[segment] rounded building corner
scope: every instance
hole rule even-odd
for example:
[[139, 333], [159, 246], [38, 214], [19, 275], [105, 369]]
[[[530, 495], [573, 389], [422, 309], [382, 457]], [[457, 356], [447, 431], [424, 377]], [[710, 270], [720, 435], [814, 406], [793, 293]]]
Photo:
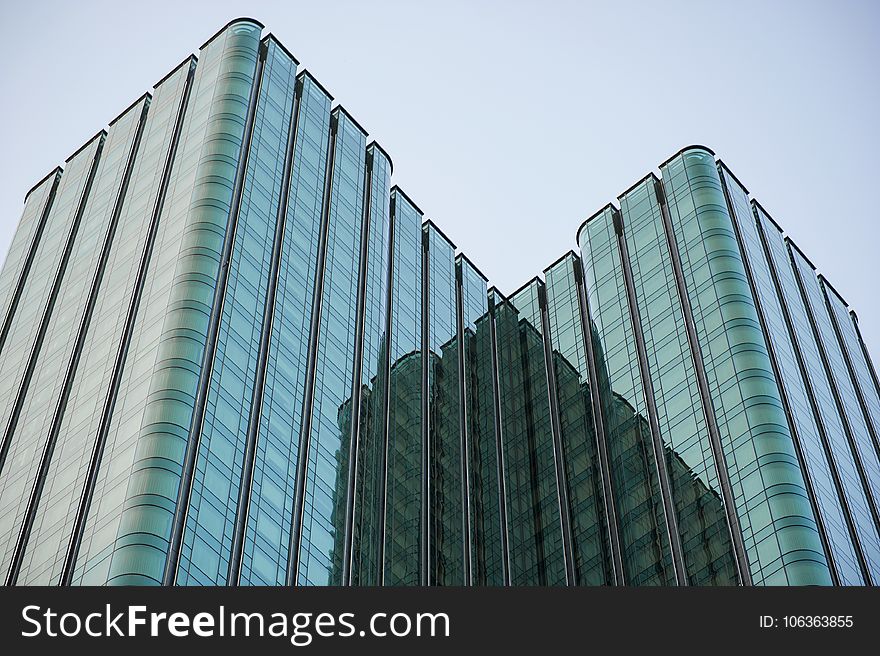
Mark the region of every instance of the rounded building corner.
[[263, 23], [256, 19], [248, 17], [239, 17], [231, 20], [218, 30], [200, 46], [199, 50], [203, 50], [207, 46], [220, 35], [230, 28], [238, 26], [244, 26], [248, 25], [256, 28], [262, 31], [265, 27]]
[[690, 152], [701, 151], [709, 155], [714, 159], [717, 156], [715, 151], [710, 147], [700, 144], [694, 144], [686, 145], [659, 165], [660, 170], [665, 167], [676, 158]]

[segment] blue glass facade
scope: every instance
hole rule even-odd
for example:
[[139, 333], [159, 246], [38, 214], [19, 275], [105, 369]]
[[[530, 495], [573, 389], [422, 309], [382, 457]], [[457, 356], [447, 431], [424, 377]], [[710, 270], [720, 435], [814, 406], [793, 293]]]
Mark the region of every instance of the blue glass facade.
[[780, 383], [780, 391], [786, 404], [794, 438], [799, 445], [804, 465], [804, 472], [817, 508], [817, 513], [831, 556], [831, 563], [841, 584], [858, 585], [865, 583], [861, 553], [852, 536], [854, 528], [845, 509], [849, 503], [843, 491], [837, 465], [829, 455], [828, 438], [820, 416], [814, 410], [816, 402], [811, 384], [804, 377], [802, 367], [803, 355], [799, 352], [790, 330], [791, 316], [777, 288], [771, 262], [767, 259], [756, 214], [759, 210], [753, 209], [746, 190], [726, 168], [721, 167], [721, 173], [752, 285]]
[[268, 350], [266, 376], [261, 397], [252, 486], [244, 542], [240, 584], [282, 585], [286, 580], [290, 550], [290, 539], [303, 401], [316, 268], [328, 156], [331, 99], [310, 76], [301, 74], [298, 79], [298, 109], [287, 203], [283, 216], [284, 223]]
[[349, 511], [352, 515], [351, 544], [345, 547], [353, 561], [350, 567], [351, 581], [366, 585], [378, 583], [380, 575], [380, 543], [382, 536], [379, 530], [384, 500], [380, 488], [384, 474], [384, 438], [387, 367], [388, 284], [390, 241], [390, 201], [389, 192], [392, 166], [389, 158], [374, 141], [367, 149], [369, 205], [361, 264], [362, 287], [360, 297], [362, 319], [358, 368], [361, 376], [356, 377], [352, 399], [358, 399], [357, 409], [352, 411], [353, 442], [356, 446], [357, 461], [349, 465], [353, 488]]
[[841, 494], [845, 498], [853, 528], [854, 538], [860, 545], [873, 581], [877, 574], [878, 536], [876, 508], [869, 491], [865, 487], [858, 461], [858, 453], [853, 448], [843, 416], [837, 405], [829, 373], [824, 366], [819, 345], [789, 257], [782, 231], [758, 205], [754, 207], [770, 264], [775, 273], [780, 301], [787, 310], [790, 329], [802, 361], [802, 368], [817, 419], [827, 442], [826, 452], [837, 469]]
[[880, 390], [854, 312], [709, 148], [686, 147], [582, 224], [573, 250], [508, 296], [497, 289], [393, 181], [391, 158], [259, 22], [241, 18], [230, 23], [26, 194], [21, 221], [0, 276], [0, 572], [8, 585], [872, 585], [880, 582]]
[[277, 214], [283, 180], [283, 167], [295, 86], [295, 63], [272, 41], [268, 41], [266, 48], [243, 189], [220, 320], [218, 339], [213, 361], [205, 415], [202, 426], [177, 579], [182, 584], [220, 585], [227, 581], [233, 531], [235, 526], [248, 425], [250, 419], [259, 346], [259, 333], [265, 308]]

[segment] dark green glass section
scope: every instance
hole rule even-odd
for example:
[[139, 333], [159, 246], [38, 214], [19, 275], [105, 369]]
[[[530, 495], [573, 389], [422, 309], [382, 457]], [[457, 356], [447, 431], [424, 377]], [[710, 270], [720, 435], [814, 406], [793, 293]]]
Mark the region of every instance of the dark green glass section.
[[625, 581], [626, 585], [675, 585], [675, 580], [656, 463], [652, 446], [644, 389], [640, 373], [620, 254], [614, 224], [614, 210], [610, 206], [587, 221], [578, 238], [583, 257], [586, 290], [592, 321], [593, 348], [610, 462], [612, 484], [618, 521]]
[[422, 319], [422, 213], [399, 191], [392, 191], [394, 244], [392, 262], [389, 404], [388, 415], [386, 505], [384, 540], [384, 585], [418, 585], [421, 579], [422, 437], [422, 356], [421, 351]]
[[705, 371], [753, 583], [757, 585], [829, 584], [831, 579], [769, 355], [712, 154], [702, 148], [688, 149], [662, 166], [663, 183]]
[[510, 300], [501, 299], [494, 308], [497, 337], [497, 352], [506, 499], [510, 571], [510, 584], [515, 585], [565, 585], [566, 576], [562, 540], [562, 532], [551, 428], [551, 413], [538, 299], [537, 281], [533, 281]]
[[611, 583], [611, 562], [601, 478], [599, 469], [587, 357], [576, 278], [580, 260], [573, 254], [568, 254], [559, 262], [545, 271], [548, 311], [553, 359], [553, 373], [556, 382], [560, 431], [564, 452], [568, 486], [577, 583], [581, 585], [607, 585]]

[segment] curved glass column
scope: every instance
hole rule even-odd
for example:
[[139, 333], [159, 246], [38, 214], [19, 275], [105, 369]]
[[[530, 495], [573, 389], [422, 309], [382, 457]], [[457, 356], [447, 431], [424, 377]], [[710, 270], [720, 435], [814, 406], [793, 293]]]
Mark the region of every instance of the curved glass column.
[[752, 579], [755, 584], [830, 584], [830, 575], [766, 346], [712, 153], [702, 148], [690, 148], [681, 153], [661, 167], [663, 183], [683, 269], [686, 287], [720, 436]]
[[190, 428], [220, 260], [223, 247], [260, 42], [260, 26], [250, 21], [234, 22], [202, 48], [175, 166], [175, 174], [162, 215], [160, 258], [151, 263], [154, 278], [139, 320], [148, 322], [155, 311], [161, 323], [154, 328], [157, 344], [139, 418], [126, 418], [140, 424], [135, 455], [107, 579], [110, 584], [158, 584], [162, 581], [184, 456]]

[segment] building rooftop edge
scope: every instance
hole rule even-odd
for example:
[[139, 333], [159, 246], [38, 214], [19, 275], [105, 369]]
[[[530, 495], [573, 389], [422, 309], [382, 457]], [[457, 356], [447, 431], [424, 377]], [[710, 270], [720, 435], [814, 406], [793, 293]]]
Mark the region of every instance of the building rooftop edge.
[[332, 102], [335, 98], [320, 81], [306, 68], [304, 68], [297, 73], [297, 78], [304, 77], [308, 77], [328, 98]]
[[610, 209], [612, 211], [617, 209], [612, 202], [608, 202], [608, 203], [595, 212], [583, 221], [578, 228], [576, 234], [576, 242], [580, 234], [589, 222], [590, 222], [606, 212]]
[[460, 260], [467, 263], [470, 268], [476, 273], [485, 281], [488, 287], [489, 279], [473, 262], [465, 253], [461, 252], [456, 254], [455, 260], [458, 261]]
[[152, 86], [153, 90], [157, 89], [162, 84], [166, 81], [185, 65], [194, 63], [198, 61], [198, 57], [194, 54], [190, 54], [157, 82]]
[[509, 298], [502, 292], [500, 290], [496, 285], [490, 285], [487, 290], [487, 295], [490, 296], [493, 294], [497, 294], [504, 302], [509, 302]]
[[435, 230], [446, 242], [452, 246], [453, 250], [457, 249], [455, 244], [444, 232], [437, 224], [433, 219], [425, 218], [422, 224], [423, 228], [429, 226]]
[[703, 150], [709, 153], [713, 158], [717, 156], [714, 150], [702, 144], [691, 144], [684, 147], [658, 165], [660, 169], [667, 165], [673, 160], [689, 150]]
[[96, 140], [100, 138], [105, 138], [107, 134], [106, 130], [102, 128], [97, 133], [78, 148], [65, 160], [65, 164], [68, 163]]
[[343, 105], [337, 104], [331, 111], [331, 113], [336, 112], [344, 114], [347, 118], [358, 130], [362, 132], [365, 137], [369, 137], [369, 133], [353, 116]]
[[419, 207], [412, 199], [399, 185], [395, 184], [391, 188], [389, 192], [391, 194], [397, 193], [401, 195], [421, 216], [424, 216], [424, 212]]
[[849, 309], [850, 305], [843, 296], [832, 284], [824, 275], [820, 273], [817, 277], [824, 286], [828, 288], [834, 295], [836, 295], [846, 308]]
[[366, 147], [367, 149], [374, 148], [380, 151], [385, 157], [388, 161], [391, 169], [391, 173], [393, 174], [393, 161], [387, 150], [382, 147], [374, 138], [368, 143]]
[[300, 62], [296, 57], [283, 43], [283, 42], [271, 32], [268, 32], [264, 37], [263, 35], [262, 41], [272, 41], [293, 61], [295, 65], [299, 66]]
[[816, 276], [818, 277], [818, 269], [814, 263], [810, 259], [802, 249], [792, 240], [790, 236], [786, 235], [784, 238], [785, 242], [795, 251], [800, 255], [811, 268]]
[[111, 127], [130, 111], [136, 107], [140, 103], [146, 99], [152, 97], [151, 92], [145, 92], [134, 101], [113, 119], [109, 122], [108, 127]]
[[618, 194], [617, 198], [618, 202], [623, 198], [631, 193], [638, 187], [644, 184], [650, 180], [656, 182], [660, 180], [654, 172], [650, 172], [637, 181], [628, 188], [619, 194]]
[[52, 170], [31, 187], [24, 195], [24, 200], [26, 201], [29, 195], [50, 178], [63, 172], [63, 168], [59, 165]]
[[543, 269], [543, 273], [547, 274], [546, 273], [561, 263], [567, 258], [571, 256], [577, 259], [581, 256], [573, 249], [569, 249], [554, 261]]
[[199, 47], [199, 51], [203, 49], [227, 29], [237, 23], [251, 23], [260, 28], [261, 31], [266, 26], [260, 21], [256, 19], [248, 17], [238, 17], [231, 20], [218, 30]]
[[742, 189], [746, 194], [751, 195], [749, 191], [739, 178], [736, 175], [725, 162], [719, 158], [715, 160], [717, 166], [724, 169]]
[[529, 279], [519, 287], [509, 294], [508, 299], [512, 299], [517, 295], [522, 292], [527, 288], [534, 284], [544, 285], [544, 281], [537, 274]]
[[751, 200], [751, 204], [760, 211], [781, 234], [787, 236], [787, 231], [782, 227], [780, 223], [773, 218], [773, 217], [759, 201], [753, 198]]

